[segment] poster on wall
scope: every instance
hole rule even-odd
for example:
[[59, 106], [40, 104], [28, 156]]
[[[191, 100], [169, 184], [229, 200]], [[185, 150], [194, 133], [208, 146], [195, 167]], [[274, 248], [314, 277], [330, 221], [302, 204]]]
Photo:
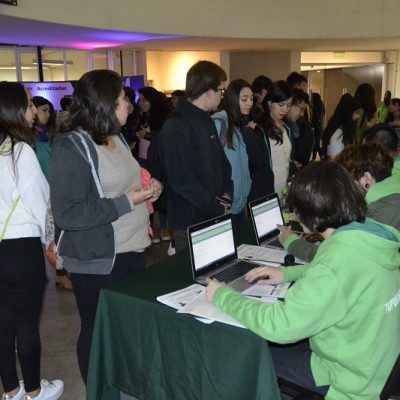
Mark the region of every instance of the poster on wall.
[[41, 82], [23, 83], [30, 91], [33, 96], [40, 96], [45, 98], [51, 102], [54, 107], [55, 111], [61, 111], [60, 101], [63, 97], [67, 95], [69, 96], [73, 94], [74, 89], [75, 81], [67, 81], [63, 82]]
[[[76, 81], [66, 81], [62, 82], [28, 82], [23, 84], [30, 90], [32, 96], [40, 96], [45, 98], [51, 102], [54, 107], [55, 111], [61, 111], [60, 100], [65, 96], [72, 96], [74, 89], [75, 84], [76, 86]], [[131, 87], [135, 92], [136, 96], [135, 100], [137, 101], [139, 96], [138, 91], [139, 88], [144, 87], [144, 75], [138, 75], [134, 76], [123, 77], [123, 85]]]

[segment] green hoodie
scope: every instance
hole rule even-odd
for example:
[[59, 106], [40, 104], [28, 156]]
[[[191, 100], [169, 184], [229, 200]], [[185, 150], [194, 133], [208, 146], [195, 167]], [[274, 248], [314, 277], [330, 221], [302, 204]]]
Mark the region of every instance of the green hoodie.
[[[378, 222], [392, 226], [400, 231], [400, 157], [395, 162], [392, 171], [392, 175], [382, 181], [378, 182], [369, 189], [365, 197], [366, 202], [368, 206], [367, 215]], [[284, 248], [290, 253], [301, 259], [310, 262], [316, 254], [318, 247], [316, 244], [308, 242], [295, 234], [291, 234], [284, 244]]]
[[308, 337], [312, 351], [311, 366], [316, 385], [330, 385], [326, 399], [345, 400], [378, 399], [379, 394], [400, 351], [400, 253], [400, 231], [368, 219], [364, 224], [352, 223], [339, 229], [322, 243], [318, 252], [312, 262], [306, 266], [282, 268], [286, 281], [297, 281], [287, 292], [284, 302], [277, 302], [271, 305], [247, 298], [227, 287], [218, 288], [212, 302], [254, 332], [268, 340], [279, 343], [292, 343]]
[[395, 176], [400, 177], [400, 157], [396, 157], [394, 161], [394, 163], [392, 171], [392, 175], [397, 175]]

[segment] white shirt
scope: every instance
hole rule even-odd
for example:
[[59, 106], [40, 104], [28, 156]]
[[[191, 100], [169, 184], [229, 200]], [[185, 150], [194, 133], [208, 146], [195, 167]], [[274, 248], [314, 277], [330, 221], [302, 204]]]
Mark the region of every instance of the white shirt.
[[340, 153], [344, 148], [345, 147], [343, 141], [343, 132], [341, 128], [338, 128], [334, 133], [330, 139], [329, 144], [327, 148], [327, 154], [329, 158], [333, 158]]
[[283, 143], [277, 143], [276, 139], [269, 138], [271, 150], [272, 166], [273, 171], [274, 175], [274, 184], [275, 192], [279, 195], [280, 199], [282, 195], [282, 191], [287, 185], [287, 181], [289, 173], [290, 156], [292, 148], [290, 140], [286, 131], [286, 128], [282, 134]]
[[[15, 200], [20, 197], [17, 207], [11, 217], [3, 239], [13, 239], [25, 237], [41, 237], [42, 243], [45, 243], [45, 221], [47, 205], [49, 200], [49, 186], [42, 172], [34, 150], [27, 144], [23, 142], [18, 142], [14, 148], [14, 158], [11, 154], [5, 155], [0, 154], [0, 233], [3, 229], [7, 218], [11, 210]], [[3, 143], [2, 148], [9, 146], [10, 141], [7, 140]]]

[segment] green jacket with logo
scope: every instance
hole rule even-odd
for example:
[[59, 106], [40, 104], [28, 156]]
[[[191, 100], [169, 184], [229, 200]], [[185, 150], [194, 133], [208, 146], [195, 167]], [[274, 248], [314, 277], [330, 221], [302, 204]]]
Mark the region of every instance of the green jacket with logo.
[[[389, 225], [394, 227], [400, 231], [400, 158], [394, 165], [391, 176], [373, 185], [368, 191], [365, 197], [368, 207], [367, 216], [381, 223]], [[308, 242], [297, 235], [293, 234], [284, 242], [284, 248], [290, 253], [299, 258], [308, 262], [312, 260], [318, 250], [318, 246], [313, 243]]]
[[213, 299], [213, 303], [254, 332], [268, 340], [279, 343], [292, 343], [308, 337], [312, 351], [311, 368], [317, 386], [330, 385], [326, 399], [345, 400], [377, 399], [400, 351], [400, 256], [399, 252], [400, 234], [396, 229], [367, 219], [365, 223], [352, 223], [338, 229], [320, 245], [320, 249], [309, 265], [283, 268], [285, 281], [297, 281], [287, 292], [284, 300], [271, 305], [247, 298], [227, 287], [218, 288]]

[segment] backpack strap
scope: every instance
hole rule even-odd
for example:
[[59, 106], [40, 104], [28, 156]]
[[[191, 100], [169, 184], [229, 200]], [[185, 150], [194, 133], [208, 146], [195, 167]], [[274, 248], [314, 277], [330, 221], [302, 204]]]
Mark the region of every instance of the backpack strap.
[[226, 121], [222, 118], [217, 117], [213, 119], [216, 120], [218, 120], [220, 123], [219, 140], [220, 144], [223, 148], [226, 146], [227, 140], [227, 135], [228, 127]]

